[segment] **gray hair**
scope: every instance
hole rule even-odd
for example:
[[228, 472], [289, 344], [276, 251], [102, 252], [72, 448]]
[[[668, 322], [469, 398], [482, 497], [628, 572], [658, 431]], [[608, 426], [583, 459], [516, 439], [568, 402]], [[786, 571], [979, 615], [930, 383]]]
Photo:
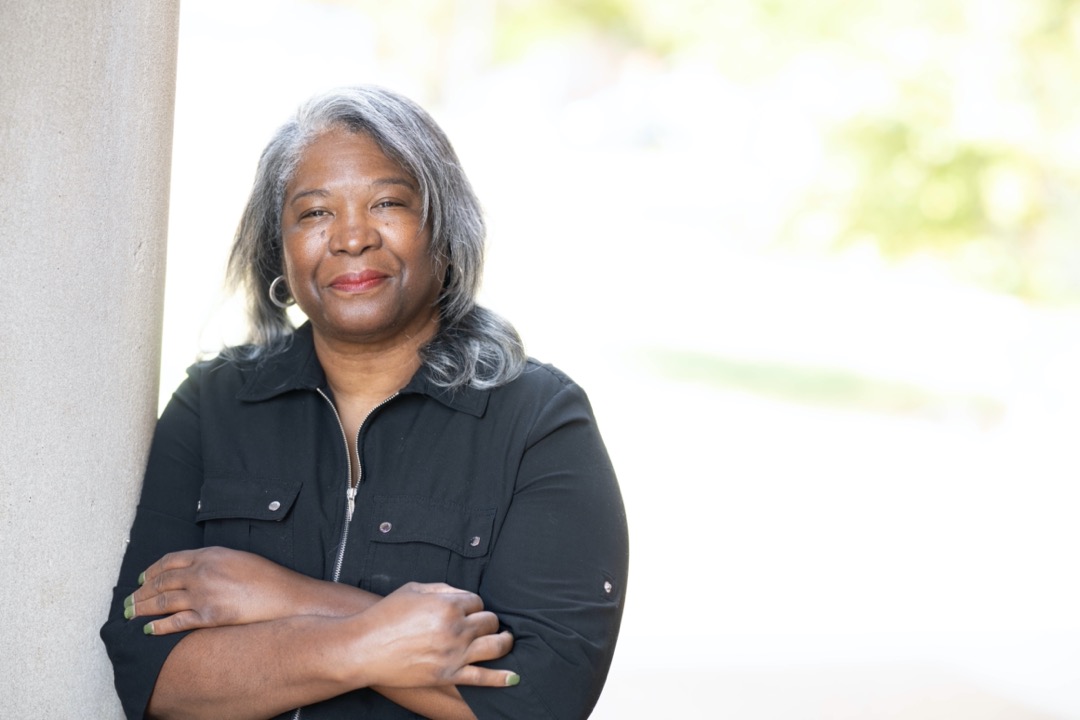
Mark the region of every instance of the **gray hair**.
[[289, 346], [294, 328], [284, 309], [270, 302], [269, 287], [284, 268], [281, 218], [285, 192], [305, 148], [320, 134], [339, 126], [371, 138], [387, 156], [399, 163], [418, 183], [423, 207], [422, 223], [431, 227], [430, 252], [449, 269], [438, 301], [440, 320], [436, 335], [421, 351], [421, 359], [437, 385], [450, 388], [464, 387], [487, 388], [507, 383], [523, 372], [527, 358], [520, 338], [512, 325], [475, 302], [482, 275], [485, 229], [479, 202], [447, 137], [427, 112], [409, 99], [377, 87], [359, 86], [335, 90], [313, 98], [299, 108], [294, 118], [279, 129], [261, 154], [252, 191], [235, 236], [228, 264], [228, 283], [247, 295], [250, 345], [225, 352], [235, 359], [259, 360], [282, 351]]

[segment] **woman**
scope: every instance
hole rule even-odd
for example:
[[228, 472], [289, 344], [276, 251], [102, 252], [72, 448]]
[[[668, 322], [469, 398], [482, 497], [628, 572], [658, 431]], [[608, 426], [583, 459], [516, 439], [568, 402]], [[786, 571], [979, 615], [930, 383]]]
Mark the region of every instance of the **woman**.
[[[557, 370], [527, 359], [514, 328], [474, 303], [482, 266], [484, 228], [476, 199], [449, 142], [431, 118], [414, 103], [384, 90], [362, 86], [316, 97], [279, 131], [264, 151], [230, 258], [230, 278], [249, 296], [252, 343], [192, 367], [159, 420], [129, 544], [102, 636], [113, 662], [116, 685], [128, 717], [305, 718], [417, 717], [574, 718], [587, 716], [599, 695], [612, 657], [622, 611], [627, 565], [626, 518], [614, 475], [583, 391]], [[294, 300], [309, 320], [294, 331], [284, 308]]]

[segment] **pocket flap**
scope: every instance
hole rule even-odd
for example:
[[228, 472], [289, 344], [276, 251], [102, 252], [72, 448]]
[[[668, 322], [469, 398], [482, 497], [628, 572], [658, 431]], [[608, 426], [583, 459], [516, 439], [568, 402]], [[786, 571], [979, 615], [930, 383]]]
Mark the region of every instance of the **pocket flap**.
[[496, 508], [470, 508], [455, 504], [408, 496], [377, 496], [373, 498], [374, 516], [367, 534], [371, 541], [383, 543], [398, 543], [421, 542], [441, 546], [467, 558], [484, 556], [490, 545]]
[[259, 520], [280, 521], [286, 516], [297, 498], [302, 482], [264, 478], [208, 477], [202, 487], [196, 514], [196, 521], [230, 518], [243, 518]]

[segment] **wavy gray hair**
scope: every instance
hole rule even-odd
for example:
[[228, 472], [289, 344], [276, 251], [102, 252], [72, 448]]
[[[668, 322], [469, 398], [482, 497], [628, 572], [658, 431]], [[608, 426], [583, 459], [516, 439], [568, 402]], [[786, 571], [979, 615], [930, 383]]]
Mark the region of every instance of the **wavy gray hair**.
[[409, 99], [378, 87], [360, 86], [335, 90], [315, 97], [300, 107], [295, 117], [279, 129], [261, 154], [252, 191], [235, 236], [228, 264], [228, 284], [247, 296], [250, 345], [225, 353], [236, 359], [256, 360], [268, 357], [288, 348], [294, 328], [284, 309], [270, 302], [269, 286], [284, 271], [281, 217], [286, 187], [296, 170], [302, 152], [318, 135], [339, 126], [368, 136], [418, 181], [423, 205], [423, 223], [431, 226], [431, 252], [449, 268], [439, 299], [440, 323], [435, 337], [421, 350], [421, 359], [436, 383], [447, 388], [465, 387], [488, 388], [507, 383], [522, 373], [527, 359], [520, 337], [510, 323], [475, 302], [482, 275], [485, 228], [478, 200], [447, 137], [427, 112]]

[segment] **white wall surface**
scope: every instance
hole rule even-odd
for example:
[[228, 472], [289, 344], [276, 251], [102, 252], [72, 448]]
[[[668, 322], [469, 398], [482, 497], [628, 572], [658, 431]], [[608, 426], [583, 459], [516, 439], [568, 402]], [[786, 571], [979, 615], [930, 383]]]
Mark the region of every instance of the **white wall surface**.
[[96, 632], [104, 620], [136, 500], [156, 410], [178, 22], [178, 0], [5, 0], [0, 8], [0, 305], [0, 539], [4, 552], [0, 590], [0, 694], [5, 718], [119, 718], [109, 662]]

